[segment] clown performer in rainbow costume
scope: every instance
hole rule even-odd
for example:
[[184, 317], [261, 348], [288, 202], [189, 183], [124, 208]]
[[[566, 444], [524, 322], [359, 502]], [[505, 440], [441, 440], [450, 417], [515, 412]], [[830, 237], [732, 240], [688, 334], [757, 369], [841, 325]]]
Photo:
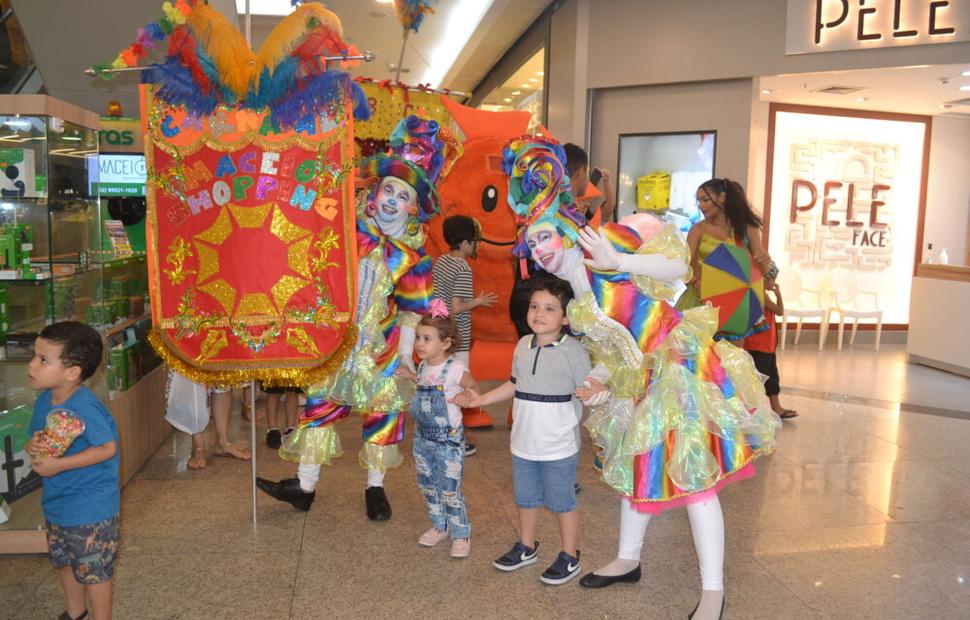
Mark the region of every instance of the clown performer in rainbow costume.
[[310, 387], [306, 406], [297, 429], [286, 437], [278, 453], [283, 459], [299, 463], [297, 477], [276, 482], [257, 478], [257, 486], [269, 495], [306, 512], [312, 504], [322, 464], [329, 464], [343, 453], [334, 424], [355, 412], [363, 418], [363, 445], [358, 459], [368, 472], [365, 493], [366, 513], [371, 520], [389, 520], [392, 511], [382, 485], [385, 473], [403, 462], [398, 445], [404, 436], [405, 416], [413, 394], [415, 370], [412, 358], [415, 325], [428, 310], [432, 292], [432, 259], [424, 253], [424, 224], [439, 211], [436, 183], [446, 174], [459, 152], [456, 139], [434, 121], [410, 116], [399, 123], [391, 137], [391, 154], [372, 157], [360, 163], [360, 176], [369, 190], [362, 192], [357, 211], [357, 294], [354, 320], [359, 332], [354, 348], [340, 369], [321, 383]]
[[647, 215], [635, 215], [593, 231], [574, 207], [562, 147], [548, 138], [525, 136], [510, 143], [503, 152], [505, 170], [509, 177], [509, 202], [522, 227], [514, 252], [521, 259], [532, 258], [539, 267], [571, 283], [576, 299], [567, 307], [571, 329], [580, 333], [595, 365], [589, 385], [576, 392], [593, 409], [586, 424], [597, 447], [603, 480], [620, 494], [619, 552], [615, 561], [580, 579], [583, 586], [597, 588], [620, 582], [640, 581], [640, 554], [650, 516], [684, 505], [687, 509], [701, 572], [702, 596], [692, 617], [717, 618], [723, 606], [724, 521], [716, 492], [726, 484], [752, 476], [754, 458], [771, 452], [780, 421], [771, 410], [750, 356], [738, 347], [712, 339], [717, 327], [717, 311], [707, 305], [679, 313], [670, 303], [675, 293], [674, 282], [688, 277], [689, 252], [676, 230]]

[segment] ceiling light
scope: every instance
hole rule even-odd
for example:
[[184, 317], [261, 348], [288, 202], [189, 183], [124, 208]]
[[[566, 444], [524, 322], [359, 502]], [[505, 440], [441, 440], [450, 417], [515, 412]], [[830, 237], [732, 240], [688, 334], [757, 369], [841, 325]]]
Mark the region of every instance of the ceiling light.
[[65, 141], [80, 141], [83, 139], [79, 136], [64, 136], [61, 138]]
[[524, 83], [520, 85], [522, 86], [520, 87], [525, 88], [532, 88], [531, 84], [525, 83]]
[[529, 81], [532, 82], [537, 82], [539, 81], [538, 78], [532, 77], [534, 78], [529, 78]]
[[419, 82], [428, 84], [433, 88], [438, 88], [460, 53], [492, 4], [492, 0], [459, 0], [458, 4], [451, 10], [448, 21], [444, 26], [443, 30], [445, 34], [436, 48], [428, 56], [434, 60]]
[[511, 95], [516, 96], [521, 94], [521, 91], [517, 90], [515, 90], [511, 92]]
[[537, 74], [539, 76], [544, 76], [544, 71], [538, 71]]
[[964, 85], [959, 88], [960, 91], [966, 92], [970, 92], [970, 85]]
[[507, 97], [503, 99], [504, 102], [509, 103], [513, 100], [512, 99], [508, 97]]
[[961, 75], [965, 77], [970, 77], [970, 70], [969, 70], [962, 72], [962, 74]]
[[761, 89], [761, 94], [766, 95], [770, 95], [773, 91], [770, 89]]
[[939, 108], [944, 110], [952, 108], [952, 104], [945, 104], [945, 103], [939, 105]]
[[869, 98], [865, 97], [859, 97], [855, 98], [856, 103], [857, 102], [861, 102], [859, 103], [865, 102], [869, 100]]
[[[291, 14], [295, 9], [288, 0], [249, 0], [250, 15], [285, 16]], [[237, 14], [244, 15], [246, 12], [246, 0], [235, 0]]]
[[392, 0], [375, 0], [379, 3], [386, 4], [390, 4], [394, 1]]
[[29, 120], [21, 118], [10, 118], [2, 122], [5, 125], [13, 129], [23, 130], [28, 129], [32, 126]]

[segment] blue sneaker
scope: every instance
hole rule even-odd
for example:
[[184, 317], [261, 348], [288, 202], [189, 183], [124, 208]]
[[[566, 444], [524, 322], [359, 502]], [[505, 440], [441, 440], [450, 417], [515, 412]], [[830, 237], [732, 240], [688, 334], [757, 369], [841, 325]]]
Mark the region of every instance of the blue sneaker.
[[579, 558], [580, 553], [577, 549], [577, 557], [572, 557], [564, 551], [560, 552], [555, 562], [541, 574], [540, 579], [543, 583], [551, 585], [561, 585], [566, 583], [580, 574], [581, 570], [581, 566]]
[[493, 566], [498, 569], [504, 571], [513, 571], [528, 565], [536, 563], [537, 559], [537, 551], [539, 543], [537, 541], [532, 549], [517, 541], [511, 550], [493, 562]]

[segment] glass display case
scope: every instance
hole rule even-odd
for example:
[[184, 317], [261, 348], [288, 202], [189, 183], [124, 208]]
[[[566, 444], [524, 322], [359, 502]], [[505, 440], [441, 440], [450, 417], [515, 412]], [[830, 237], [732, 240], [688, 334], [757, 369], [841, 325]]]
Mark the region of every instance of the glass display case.
[[716, 131], [697, 131], [693, 132], [638, 134], [623, 134], [619, 136], [617, 204], [616, 214], [617, 218], [636, 213], [649, 213], [674, 224], [684, 233], [702, 217], [696, 204], [695, 195], [698, 185], [714, 177]]
[[[11, 515], [0, 527], [0, 552], [23, 549], [4, 535], [20, 531], [40, 534], [42, 544], [39, 478], [32, 472], [24, 448], [36, 393], [27, 384], [27, 366], [33, 354], [33, 342], [46, 324], [74, 319], [97, 328], [105, 337], [105, 362], [86, 385], [111, 409], [121, 436], [123, 480], [142, 463], [130, 453], [142, 447], [141, 428], [125, 398], [159, 367], [160, 361], [146, 341], [151, 325], [145, 254], [111, 238], [113, 221], [98, 195], [98, 116], [46, 96], [0, 96], [0, 332], [0, 489]], [[158, 385], [165, 386], [157, 378], [151, 383], [155, 401], [162, 400]], [[146, 406], [161, 417], [161, 404], [150, 404]], [[140, 406], [153, 399], [141, 394]]]

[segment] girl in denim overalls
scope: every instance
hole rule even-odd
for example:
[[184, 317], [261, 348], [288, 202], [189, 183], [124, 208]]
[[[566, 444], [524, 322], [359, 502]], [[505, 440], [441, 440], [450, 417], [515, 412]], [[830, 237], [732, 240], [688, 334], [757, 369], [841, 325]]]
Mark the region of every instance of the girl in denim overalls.
[[462, 362], [452, 355], [460, 340], [457, 327], [441, 300], [433, 300], [430, 314], [422, 318], [416, 330], [415, 351], [422, 361], [417, 372], [417, 388], [410, 412], [416, 422], [413, 449], [419, 487], [424, 494], [432, 527], [419, 538], [419, 544], [430, 548], [448, 537], [452, 538], [451, 557], [466, 558], [470, 551], [470, 526], [461, 487], [465, 442], [460, 408], [449, 401], [465, 388], [477, 388], [477, 384]]

